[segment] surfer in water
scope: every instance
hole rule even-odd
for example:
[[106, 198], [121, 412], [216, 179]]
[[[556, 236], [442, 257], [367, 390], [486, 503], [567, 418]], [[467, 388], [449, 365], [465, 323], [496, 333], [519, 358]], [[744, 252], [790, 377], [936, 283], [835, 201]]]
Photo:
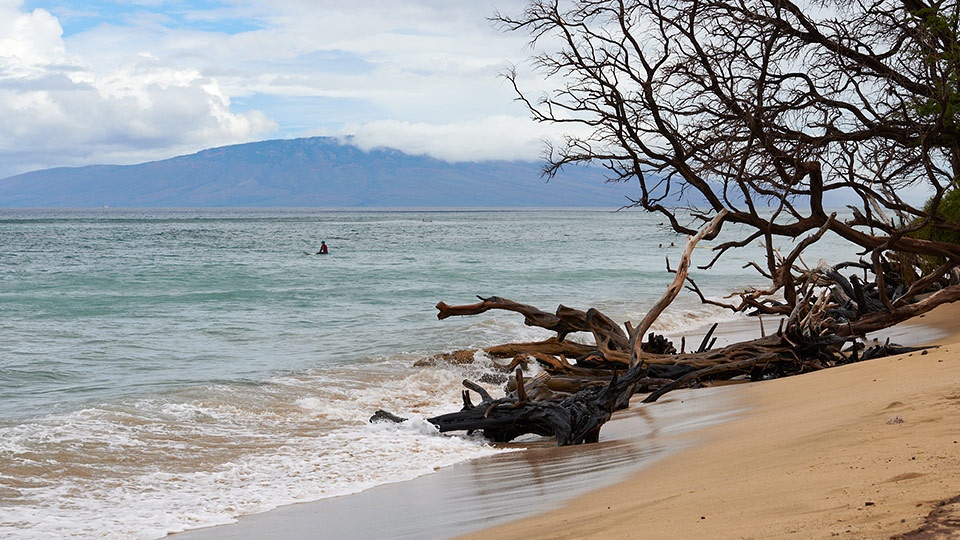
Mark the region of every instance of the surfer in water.
[[322, 241], [319, 250], [316, 254], [328, 254], [328, 248], [325, 242], [326, 241]]

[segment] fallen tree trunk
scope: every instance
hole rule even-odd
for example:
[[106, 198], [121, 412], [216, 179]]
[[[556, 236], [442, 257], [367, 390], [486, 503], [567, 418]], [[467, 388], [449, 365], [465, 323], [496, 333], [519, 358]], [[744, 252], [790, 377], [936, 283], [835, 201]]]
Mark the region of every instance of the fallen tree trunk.
[[[559, 446], [596, 442], [601, 428], [614, 411], [628, 406], [631, 397], [638, 392], [650, 392], [643, 402], [650, 403], [675, 389], [713, 381], [740, 378], [750, 380], [787, 376], [906, 350], [889, 344], [858, 353], [861, 332], [906, 313], [920, 313], [940, 303], [960, 299], [960, 286], [949, 287], [892, 314], [877, 286], [852, 277], [849, 281], [833, 269], [807, 272], [801, 296], [783, 312], [779, 330], [774, 334], [713, 350], [715, 324], [705, 335], [696, 351], [678, 353], [672, 342], [650, 333], [647, 341], [640, 340], [663, 310], [674, 300], [686, 280], [699, 295], [699, 290], [688, 276], [690, 258], [698, 240], [716, 235], [727, 214], [722, 211], [685, 245], [673, 282], [636, 328], [625, 322], [626, 331], [597, 309], [583, 311], [560, 305], [554, 313], [495, 296], [467, 305], [437, 304], [438, 318], [486, 313], [491, 310], [504, 310], [523, 314], [525, 324], [557, 332], [555, 337], [541, 342], [508, 344], [475, 351], [458, 351], [419, 362], [422, 366], [440, 361], [473, 362], [479, 351], [493, 359], [513, 358], [509, 363], [493, 362], [495, 368], [516, 373], [506, 381], [507, 396], [496, 399], [476, 383], [464, 380], [463, 409], [427, 419], [441, 431], [480, 431], [491, 441], [506, 442], [526, 433], [555, 437]], [[594, 345], [571, 342], [565, 338], [579, 332], [592, 334]], [[370, 421], [403, 421], [393, 414], [380, 410]], [[523, 376], [523, 369], [534, 363], [543, 370], [531, 379]], [[476, 406], [470, 398], [471, 390], [482, 397]], [[845, 352], [842, 347], [851, 342], [855, 345]]]
[[521, 355], [543, 354], [558, 356], [562, 355], [571, 358], [579, 358], [595, 353], [598, 349], [594, 346], [581, 344], [570, 341], [561, 341], [556, 338], [551, 338], [538, 342], [517, 343], [494, 346], [481, 349], [462, 350], [436, 355], [416, 362], [415, 365], [420, 366], [432, 365], [444, 361], [454, 363], [471, 363], [475, 361], [477, 353], [480, 352], [492, 358], [511, 358]]
[[[640, 391], [650, 391], [643, 403], [652, 403], [668, 392], [698, 382], [744, 375], [749, 380], [760, 380], [771, 374], [781, 376], [829, 367], [829, 362], [841, 358], [845, 362], [858, 360], [856, 355], [831, 358], [800, 358], [790, 342], [777, 335], [735, 344], [722, 349], [679, 355], [690, 366], [701, 366], [676, 377], [664, 378], [651, 377], [648, 365], [636, 364], [621, 374], [615, 371], [605, 380], [598, 376], [576, 378], [550, 375], [545, 371], [525, 383], [520, 369], [508, 387], [511, 393], [496, 400], [479, 385], [465, 379], [462, 410], [426, 419], [442, 433], [454, 431], [481, 431], [486, 438], [494, 442], [507, 442], [521, 435], [530, 434], [555, 437], [559, 446], [596, 442], [601, 428], [614, 411], [627, 407], [632, 396]], [[370, 420], [402, 422], [403, 418], [379, 410]], [[470, 389], [481, 395], [481, 403], [474, 405], [469, 396]], [[922, 348], [889, 348], [893, 354]], [[835, 341], [831, 340], [830, 350], [834, 350]]]
[[562, 341], [570, 332], [580, 332], [589, 330], [586, 313], [581, 311], [568, 308], [563, 305], [559, 306], [555, 314], [548, 313], [531, 306], [493, 296], [488, 298], [478, 297], [482, 302], [468, 305], [450, 306], [440, 301], [436, 306], [438, 312], [437, 317], [441, 320], [457, 315], [474, 315], [484, 313], [490, 310], [503, 310], [516, 312], [522, 314], [526, 325], [544, 328], [556, 332], [558, 341]]
[[[642, 402], [647, 403], [652, 403], [668, 392], [682, 387], [693, 380], [698, 380], [713, 375], [733, 373], [738, 374], [748, 372], [752, 374], [756, 372], [755, 368], [760, 364], [769, 364], [779, 361], [779, 357], [773, 353], [768, 353], [763, 355], [706, 367], [690, 373], [675, 380], [650, 393]], [[751, 375], [755, 379], [759, 379], [760, 375]]]

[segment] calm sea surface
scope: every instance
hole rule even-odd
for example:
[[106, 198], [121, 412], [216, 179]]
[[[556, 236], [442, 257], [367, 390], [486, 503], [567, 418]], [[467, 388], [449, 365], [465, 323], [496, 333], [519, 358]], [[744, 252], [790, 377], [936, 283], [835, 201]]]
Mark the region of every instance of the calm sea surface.
[[[662, 229], [659, 218], [632, 211], [584, 210], [429, 211], [217, 210], [0, 210], [0, 536], [15, 538], [159, 538], [170, 532], [221, 523], [286, 504], [341, 495], [429, 473], [439, 467], [499, 451], [470, 438], [438, 436], [422, 418], [459, 408], [460, 380], [480, 377], [490, 364], [413, 368], [414, 361], [440, 352], [549, 337], [550, 333], [523, 325], [520, 315], [497, 313], [437, 321], [435, 303], [470, 304], [480, 296], [497, 295], [552, 311], [560, 303], [582, 309], [597, 307], [616, 320], [637, 322], [671, 279], [663, 258], [677, 259], [683, 239]], [[691, 293], [681, 297], [659, 323], [659, 330], [674, 335], [731, 316], [701, 307]], [[756, 278], [740, 268], [750, 255], [742, 254], [699, 276], [700, 286], [718, 297]], [[371, 425], [366, 420], [379, 407], [414, 418], [401, 426]], [[323, 239], [331, 247], [329, 256], [313, 255]], [[694, 263], [706, 263], [709, 252], [703, 248]]]

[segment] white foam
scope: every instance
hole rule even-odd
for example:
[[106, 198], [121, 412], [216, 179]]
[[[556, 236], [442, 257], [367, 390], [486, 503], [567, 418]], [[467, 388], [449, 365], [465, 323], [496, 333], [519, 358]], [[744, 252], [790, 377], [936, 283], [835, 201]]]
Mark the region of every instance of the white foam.
[[[141, 400], [126, 405], [127, 409], [90, 408], [0, 430], [0, 465], [12, 465], [18, 478], [30, 477], [29, 468], [38, 471], [30, 483], [21, 482], [11, 494], [11, 503], [0, 506], [0, 536], [14, 538], [158, 538], [173, 532], [231, 522], [241, 515], [266, 511], [283, 505], [349, 494], [381, 484], [408, 480], [458, 462], [500, 452], [477, 439], [441, 435], [423, 418], [458, 406], [460, 382], [466, 374], [479, 374], [483, 366], [421, 369], [404, 367], [396, 378], [380, 373], [381, 380], [367, 386], [343, 377], [342, 387], [332, 383], [337, 374], [285, 378], [279, 383], [255, 387], [212, 386], [194, 393], [204, 398], [181, 401]], [[369, 424], [366, 419], [378, 408], [388, 408], [411, 419], [401, 424]], [[0, 476], [0, 490], [6, 495], [11, 476]], [[387, 361], [384, 369], [398, 369]]]
[[380, 484], [408, 480], [454, 463], [497, 452], [490, 447], [464, 438], [437, 436], [435, 427], [420, 418], [399, 425], [365, 424], [361, 429], [344, 429], [313, 437], [296, 437], [281, 441], [267, 441], [253, 453], [232, 462], [223, 463], [207, 471], [161, 471], [145, 473], [133, 478], [86, 480], [74, 477], [48, 485], [22, 490], [24, 504], [5, 506], [0, 512], [0, 534], [18, 538], [157, 538], [171, 532], [234, 521], [240, 515], [265, 511], [281, 505], [354, 493]]

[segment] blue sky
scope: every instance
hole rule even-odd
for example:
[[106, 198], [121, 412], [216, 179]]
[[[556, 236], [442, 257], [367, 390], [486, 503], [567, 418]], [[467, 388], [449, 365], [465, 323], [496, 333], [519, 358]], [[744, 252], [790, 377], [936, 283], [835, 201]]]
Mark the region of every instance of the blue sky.
[[[526, 35], [500, 33], [488, 19], [496, 10], [515, 14], [524, 8], [524, 0], [366, 0], [359, 2], [320, 0], [131, 0], [0, 0], [0, 161], [0, 178], [38, 168], [105, 163], [133, 163], [165, 158], [216, 146], [268, 139], [307, 136], [352, 136], [360, 147], [388, 146], [454, 161], [489, 159], [537, 159], [543, 140], [556, 137], [548, 127], [532, 123], [499, 73], [529, 57]], [[529, 90], [539, 91], [533, 78]]]

